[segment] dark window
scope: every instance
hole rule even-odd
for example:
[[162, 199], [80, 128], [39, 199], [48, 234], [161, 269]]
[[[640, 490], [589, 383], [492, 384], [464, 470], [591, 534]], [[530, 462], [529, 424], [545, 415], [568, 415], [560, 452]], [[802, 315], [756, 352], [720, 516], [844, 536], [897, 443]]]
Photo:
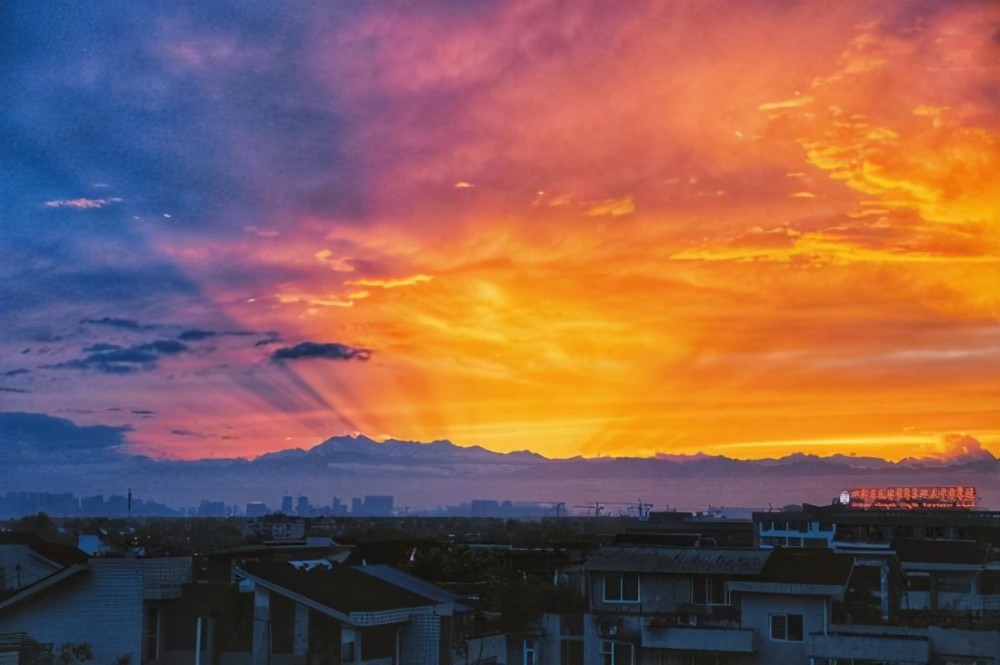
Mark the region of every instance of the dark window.
[[795, 614], [772, 614], [770, 617], [770, 639], [778, 641], [803, 641], [803, 616]]
[[634, 665], [634, 646], [630, 643], [605, 640], [602, 644], [603, 665]]
[[722, 578], [709, 576], [695, 576], [692, 581], [692, 603], [699, 605], [729, 605], [729, 599], [726, 593], [725, 582]]
[[639, 579], [637, 573], [610, 573], [604, 575], [604, 595], [603, 599], [605, 602], [626, 603], [634, 603], [639, 602]]
[[582, 640], [562, 640], [560, 647], [560, 665], [583, 665], [584, 661], [584, 649]]
[[159, 660], [159, 608], [155, 606], [150, 606], [147, 613], [146, 622], [146, 660]]

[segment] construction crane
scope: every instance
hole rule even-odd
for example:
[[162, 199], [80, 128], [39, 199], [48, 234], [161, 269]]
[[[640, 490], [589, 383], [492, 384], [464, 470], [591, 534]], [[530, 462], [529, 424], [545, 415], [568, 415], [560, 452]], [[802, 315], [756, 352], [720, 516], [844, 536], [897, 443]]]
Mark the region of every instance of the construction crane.
[[573, 508], [584, 508], [588, 510], [587, 515], [601, 516], [603, 512], [605, 506], [601, 503], [596, 501], [587, 505], [574, 505]]
[[644, 502], [640, 498], [637, 502], [595, 502], [585, 505], [575, 505], [574, 508], [586, 508], [588, 515], [601, 516], [605, 514], [605, 508], [608, 506], [620, 506], [619, 511], [619, 516], [632, 518], [641, 521], [648, 521], [653, 504]]

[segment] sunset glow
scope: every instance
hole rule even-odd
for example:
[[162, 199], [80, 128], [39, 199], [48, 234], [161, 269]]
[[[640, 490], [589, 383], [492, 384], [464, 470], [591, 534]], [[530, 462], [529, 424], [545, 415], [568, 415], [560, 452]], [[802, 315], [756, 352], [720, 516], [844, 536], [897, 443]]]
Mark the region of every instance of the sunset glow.
[[1000, 454], [1000, 5], [992, 2], [698, 2], [252, 4], [147, 8], [97, 3], [42, 22], [27, 5], [9, 12], [21, 38], [10, 41], [5, 98], [25, 101], [1, 112], [14, 149], [1, 158], [6, 211], [0, 224], [0, 293], [5, 323], [0, 333], [0, 411], [50, 412], [86, 424], [130, 425], [133, 450], [156, 457], [250, 457], [351, 432], [421, 441], [444, 439], [503, 452], [528, 449], [553, 457], [712, 453], [747, 459], [801, 453], [942, 458], [982, 449]]

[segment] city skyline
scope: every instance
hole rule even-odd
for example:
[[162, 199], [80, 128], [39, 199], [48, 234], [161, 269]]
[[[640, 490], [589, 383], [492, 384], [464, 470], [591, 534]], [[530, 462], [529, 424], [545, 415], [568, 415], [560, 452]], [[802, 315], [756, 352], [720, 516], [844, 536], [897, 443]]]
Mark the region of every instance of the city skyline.
[[0, 126], [11, 147], [0, 156], [0, 186], [6, 205], [0, 228], [0, 413], [24, 425], [0, 433], [19, 461], [100, 460], [124, 452], [160, 459], [252, 458], [349, 434], [414, 441], [445, 440], [504, 453], [529, 449], [550, 458], [716, 454], [739, 459], [779, 458], [796, 453], [946, 460], [1000, 454], [1000, 259], [1000, 142], [1000, 6], [993, 2], [911, 2], [759, 4], [741, 2], [312, 4], [9, 3], [3, 10], [5, 71]]

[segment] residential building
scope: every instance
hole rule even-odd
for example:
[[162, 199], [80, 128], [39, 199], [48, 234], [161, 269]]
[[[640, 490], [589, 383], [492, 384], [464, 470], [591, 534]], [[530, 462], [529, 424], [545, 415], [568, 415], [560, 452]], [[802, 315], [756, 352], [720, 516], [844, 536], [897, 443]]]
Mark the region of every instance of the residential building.
[[[290, 649], [292, 663], [321, 661], [378, 665], [438, 665], [448, 661], [447, 645], [442, 653], [442, 618], [454, 614], [457, 599], [452, 595], [396, 571], [370, 570], [325, 562], [313, 565], [257, 564], [236, 569], [237, 576], [247, 582], [253, 593], [252, 638], [252, 665], [265, 665], [280, 653]], [[279, 645], [275, 635], [290, 635], [292, 640]]]
[[[61, 546], [33, 543], [27, 560], [34, 560], [31, 566], [20, 564], [29, 577], [22, 577], [20, 585], [0, 595], [0, 634], [22, 633], [33, 640], [45, 644], [89, 644], [94, 662], [111, 664], [127, 659], [133, 663], [147, 663], [159, 660], [163, 644], [163, 615], [166, 607], [181, 596], [182, 585], [191, 581], [191, 558], [89, 558], [82, 552]], [[0, 561], [24, 560], [17, 544], [0, 543]]]

